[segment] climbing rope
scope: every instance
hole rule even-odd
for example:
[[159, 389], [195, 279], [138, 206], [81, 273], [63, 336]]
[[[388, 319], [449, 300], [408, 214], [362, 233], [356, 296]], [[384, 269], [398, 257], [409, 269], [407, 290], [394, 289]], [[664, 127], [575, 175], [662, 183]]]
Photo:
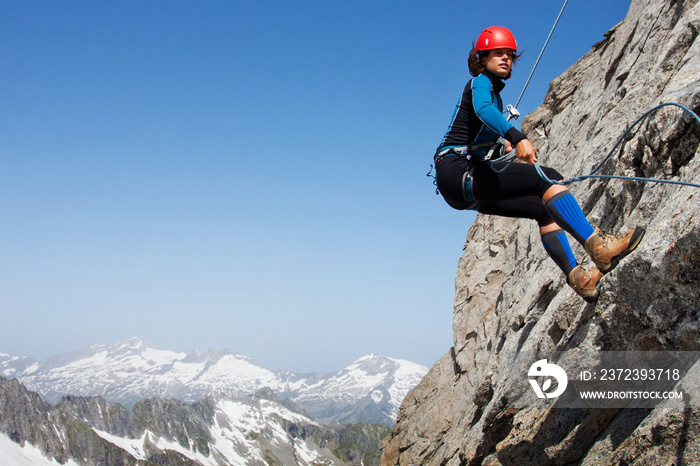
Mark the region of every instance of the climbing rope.
[[[507, 118], [509, 120], [513, 119], [518, 120], [520, 116], [520, 114], [517, 109], [523, 96], [526, 91], [533, 76], [544, 53], [569, 0], [565, 0], [539, 54], [528, 77], [524, 86], [516, 102], [515, 106], [508, 105], [507, 108], [509, 114]], [[509, 167], [509, 163], [515, 159], [515, 151], [513, 150], [506, 154], [502, 153], [500, 157], [490, 161], [492, 170], [500, 173]], [[500, 162], [504, 162], [507, 164], [501, 169], [495, 169], [492, 165]]]
[[541, 178], [553, 184], [566, 185], [571, 183], [593, 178], [598, 179], [617, 179], [629, 181], [633, 181], [659, 183], [673, 184], [700, 188], [700, 184], [672, 180], [614, 175], [596, 175], [595, 173], [607, 162], [627, 136], [635, 127], [653, 113], [666, 106], [674, 106], [680, 108], [691, 115], [700, 124], [700, 117], [689, 108], [681, 104], [674, 102], [669, 102], [657, 105], [638, 118], [633, 124], [628, 127], [612, 149], [600, 163], [594, 168], [590, 174], [572, 178], [568, 180], [560, 181], [552, 180], [547, 177], [537, 163], [534, 164], [536, 171]]
[[524, 94], [535, 71], [538, 65], [540, 60], [544, 53], [558, 23], [569, 0], [565, 0], [551, 30], [537, 59], [535, 63], [516, 103], [515, 107], [517, 108]]
[[[565, 185], [575, 182], [593, 178], [602, 179], [616, 179], [632, 181], [662, 183], [688, 186], [700, 188], [700, 184], [670, 180], [666, 180], [650, 178], [612, 175], [597, 175], [595, 174], [608, 160], [633, 128], [651, 114], [663, 107], [668, 106], [675, 106], [680, 108], [689, 113], [694, 119], [700, 123], [700, 117], [689, 108], [678, 103], [672, 102], [668, 102], [656, 106], [637, 119], [633, 124], [629, 126], [618, 141], [613, 148], [598, 166], [588, 175], [573, 178], [569, 180], [561, 181], [557, 181], [549, 179], [538, 164], [534, 163], [535, 168], [539, 176], [545, 180], [555, 184]], [[515, 108], [508, 106], [510, 114], [508, 119], [514, 118], [518, 120], [519, 114], [515, 109], [519, 104], [540, 61], [569, 0], [565, 0], [540, 53], [529, 75], [516, 103]], [[506, 154], [502, 154], [499, 158], [489, 161], [493, 170], [499, 173], [505, 171], [515, 158], [515, 152], [514, 150]], [[498, 169], [493, 165], [500, 162], [506, 163], [502, 168]]]

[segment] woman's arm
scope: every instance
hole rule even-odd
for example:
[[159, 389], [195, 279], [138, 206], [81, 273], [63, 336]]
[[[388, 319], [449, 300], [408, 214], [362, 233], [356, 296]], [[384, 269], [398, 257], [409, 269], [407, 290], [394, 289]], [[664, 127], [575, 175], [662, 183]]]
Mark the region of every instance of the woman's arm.
[[493, 131], [506, 139], [516, 150], [516, 157], [527, 162], [530, 165], [537, 161], [536, 152], [533, 146], [523, 133], [518, 130], [508, 121], [492, 100], [492, 84], [489, 78], [484, 75], [480, 75], [472, 80], [472, 101], [475, 113], [483, 123]]

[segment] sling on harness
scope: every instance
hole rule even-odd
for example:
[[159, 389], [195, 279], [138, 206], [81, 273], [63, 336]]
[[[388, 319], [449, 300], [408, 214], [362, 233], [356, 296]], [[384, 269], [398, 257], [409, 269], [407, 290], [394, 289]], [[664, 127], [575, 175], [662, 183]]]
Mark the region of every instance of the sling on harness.
[[[501, 153], [503, 149], [503, 139], [501, 137], [496, 143], [490, 142], [470, 145], [448, 146], [443, 146], [438, 149], [434, 156], [435, 170], [443, 159], [448, 156], [454, 156], [463, 157], [469, 160], [469, 165], [462, 178], [461, 189], [462, 187], [462, 196], [468, 204], [465, 210], [476, 210], [480, 204], [474, 197], [472, 186], [472, 174], [477, 163], [489, 160], [493, 157], [494, 152], [500, 148]], [[484, 156], [474, 156], [471, 152], [486, 148], [490, 148], [489, 152]], [[430, 171], [426, 176], [432, 176], [434, 179], [433, 185], [437, 186], [437, 176], [432, 174], [433, 168], [432, 164]], [[436, 186], [436, 194], [440, 193]]]
[[466, 208], [466, 210], [476, 210], [480, 203], [476, 201], [473, 195], [472, 184], [472, 174], [475, 167], [475, 163], [472, 163], [467, 171], [464, 173], [462, 181], [462, 193], [465, 200], [470, 203]]
[[[436, 165], [443, 158], [449, 155], [464, 156], [471, 160], [471, 152], [488, 147], [491, 147], [488, 156], [483, 159], [487, 160], [490, 159], [494, 149], [494, 142], [483, 143], [470, 145], [461, 145], [457, 146], [453, 145], [439, 147], [434, 157]], [[495, 144], [501, 144], [504, 138], [500, 138]]]

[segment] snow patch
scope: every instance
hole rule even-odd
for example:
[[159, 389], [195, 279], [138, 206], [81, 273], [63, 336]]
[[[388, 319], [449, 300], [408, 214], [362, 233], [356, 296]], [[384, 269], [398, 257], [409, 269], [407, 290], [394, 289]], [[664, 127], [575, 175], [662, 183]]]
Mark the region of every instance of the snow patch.
[[378, 390], [376, 390], [372, 392], [371, 395], [372, 400], [376, 403], [380, 403], [384, 398], [384, 394], [380, 391]]
[[[16, 443], [3, 433], [0, 433], [0, 465], [25, 466], [58, 466], [61, 464], [54, 459], [49, 459], [42, 451], [35, 447], [30, 442], [25, 442], [24, 447]], [[71, 459], [63, 466], [78, 466], [78, 464]]]
[[159, 437], [147, 430], [144, 433], [139, 439], [132, 439], [119, 437], [104, 431], [94, 429], [97, 434], [105, 440], [117, 446], [138, 460], [147, 460], [145, 445], [148, 440], [157, 449], [162, 451], [167, 450], [177, 452], [191, 460], [204, 466], [215, 466], [219, 464], [210, 456], [205, 456], [199, 452], [193, 451], [181, 445], [177, 442]]
[[301, 464], [314, 464], [323, 458], [321, 454], [309, 446], [305, 441], [291, 439], [283, 426], [285, 422], [296, 422], [313, 425], [317, 423], [270, 400], [253, 398], [251, 402], [227, 398], [221, 398], [216, 404], [213, 424], [210, 429], [212, 441], [209, 445], [210, 452], [208, 456], [194, 450], [191, 442], [187, 448], [175, 441], [159, 437], [147, 430], [140, 438], [132, 439], [119, 437], [104, 431], [95, 429], [96, 433], [105, 440], [124, 450], [137, 460], [148, 460], [145, 445], [147, 441], [160, 450], [170, 450], [178, 453], [203, 466], [215, 466], [220, 464], [222, 456], [228, 464], [265, 463], [265, 453], [260, 446], [260, 441], [281, 450], [294, 451]]

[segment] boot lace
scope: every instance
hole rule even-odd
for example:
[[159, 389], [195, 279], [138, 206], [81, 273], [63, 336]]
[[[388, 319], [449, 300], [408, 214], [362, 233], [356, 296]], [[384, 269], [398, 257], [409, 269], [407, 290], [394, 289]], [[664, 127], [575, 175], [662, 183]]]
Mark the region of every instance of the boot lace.
[[608, 246], [616, 241], [624, 239], [626, 235], [622, 234], [614, 234], [600, 230], [599, 235], [601, 239], [601, 246], [604, 248], [608, 248]]

